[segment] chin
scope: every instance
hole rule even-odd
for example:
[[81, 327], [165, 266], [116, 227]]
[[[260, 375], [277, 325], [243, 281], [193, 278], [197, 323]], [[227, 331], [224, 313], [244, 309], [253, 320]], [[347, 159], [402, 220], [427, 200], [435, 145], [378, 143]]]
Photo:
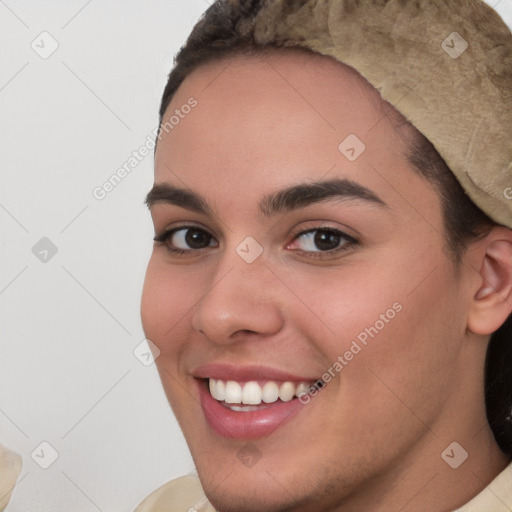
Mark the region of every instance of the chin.
[[[354, 478], [347, 478], [340, 474], [339, 460], [335, 468], [332, 461], [324, 461], [325, 465], [312, 469], [310, 465], [305, 472], [299, 470], [306, 462], [299, 460], [294, 460], [293, 456], [284, 453], [277, 459], [264, 458], [251, 468], [242, 467], [238, 464], [233, 463], [231, 455], [236, 452], [234, 449], [228, 453], [215, 450], [209, 451], [203, 446], [193, 458], [205, 493], [208, 499], [218, 512], [308, 512], [331, 511], [353, 492], [354, 486]], [[307, 445], [302, 444], [293, 451], [301, 451], [307, 454]]]

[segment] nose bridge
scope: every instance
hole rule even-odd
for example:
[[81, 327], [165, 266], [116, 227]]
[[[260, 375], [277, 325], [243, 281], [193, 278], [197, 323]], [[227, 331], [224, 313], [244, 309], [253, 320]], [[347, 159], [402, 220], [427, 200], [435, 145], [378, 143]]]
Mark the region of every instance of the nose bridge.
[[[282, 317], [278, 301], [270, 285], [271, 275], [261, 254], [254, 259], [254, 247], [249, 244], [253, 242], [249, 241], [240, 245], [235, 249], [231, 249], [223, 255], [216, 268], [202, 298], [195, 309], [193, 317], [193, 326], [195, 330], [201, 332], [214, 342], [225, 343], [232, 341], [233, 335], [240, 331], [249, 331], [262, 334], [270, 334], [279, 330], [282, 323]], [[250, 259], [246, 256], [251, 253]]]

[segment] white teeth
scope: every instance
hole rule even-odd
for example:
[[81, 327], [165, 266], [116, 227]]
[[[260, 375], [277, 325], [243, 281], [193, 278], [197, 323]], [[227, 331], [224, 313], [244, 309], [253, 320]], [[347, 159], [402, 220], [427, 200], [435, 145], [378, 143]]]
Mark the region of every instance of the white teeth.
[[236, 412], [247, 412], [259, 410], [259, 407], [255, 406], [247, 405], [236, 405], [232, 404], [228, 405], [226, 404], [225, 406], [230, 409]]
[[224, 382], [220, 380], [218, 380], [216, 384], [216, 388], [217, 400], [223, 401], [226, 397], [226, 387]]
[[242, 403], [249, 405], [257, 405], [261, 403], [262, 399], [262, 390], [260, 386], [259, 386], [257, 382], [249, 382], [244, 385], [242, 395]]
[[262, 393], [262, 398], [265, 403], [272, 403], [276, 401], [279, 397], [279, 388], [275, 382], [268, 382], [263, 386]]
[[210, 379], [209, 382], [209, 387], [212, 397], [219, 401], [224, 401], [226, 396], [225, 388], [225, 384], [224, 382], [220, 380], [216, 381], [214, 379]]
[[216, 390], [216, 381], [213, 379], [209, 379], [209, 387], [210, 393], [214, 399], [219, 400]]
[[300, 398], [303, 395], [308, 393], [309, 387], [308, 385], [304, 383], [301, 383], [297, 386], [296, 391], [296, 396]]
[[[291, 401], [294, 397], [298, 397], [308, 392], [309, 385], [304, 382], [297, 384], [288, 381], [279, 384], [273, 381], [267, 381], [262, 387], [258, 382], [250, 381], [244, 384], [233, 381], [225, 381], [218, 379], [209, 379], [209, 387], [211, 395], [215, 400], [229, 404], [240, 404], [252, 406], [260, 405], [262, 402], [268, 404], [276, 402], [279, 399], [284, 402]], [[254, 410], [252, 408], [246, 408], [233, 406], [231, 410], [242, 411]]]
[[286, 382], [281, 385], [281, 386], [279, 390], [279, 397], [282, 401], [286, 402], [291, 401], [295, 394], [295, 390], [296, 386], [290, 382]]
[[238, 404], [242, 403], [242, 390], [241, 385], [234, 381], [228, 381], [225, 386], [225, 402], [227, 403]]

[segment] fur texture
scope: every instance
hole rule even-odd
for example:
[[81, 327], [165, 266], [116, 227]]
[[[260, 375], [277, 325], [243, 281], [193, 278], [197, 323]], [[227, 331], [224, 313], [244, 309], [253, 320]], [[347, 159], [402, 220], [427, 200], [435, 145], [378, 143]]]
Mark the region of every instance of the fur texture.
[[[471, 199], [496, 222], [512, 228], [512, 34], [497, 13], [480, 0], [224, 0], [231, 8], [245, 13], [240, 16], [242, 26], [236, 27], [243, 38], [253, 39], [259, 44], [304, 47], [342, 62], [354, 68], [378, 90], [383, 98], [391, 104], [431, 141], [452, 170]], [[469, 44], [467, 48], [459, 57], [450, 56], [441, 45], [460, 48], [455, 31]]]

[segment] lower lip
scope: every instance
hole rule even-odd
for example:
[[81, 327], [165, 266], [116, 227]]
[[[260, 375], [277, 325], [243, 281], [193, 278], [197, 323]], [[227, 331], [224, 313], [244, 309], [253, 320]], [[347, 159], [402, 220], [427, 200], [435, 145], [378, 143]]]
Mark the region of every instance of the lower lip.
[[253, 439], [268, 436], [295, 417], [297, 413], [305, 407], [297, 398], [287, 402], [278, 401], [260, 410], [244, 412], [233, 411], [223, 405], [212, 397], [203, 380], [199, 380], [200, 400], [202, 408], [209, 426], [219, 435], [226, 438], [241, 439]]

